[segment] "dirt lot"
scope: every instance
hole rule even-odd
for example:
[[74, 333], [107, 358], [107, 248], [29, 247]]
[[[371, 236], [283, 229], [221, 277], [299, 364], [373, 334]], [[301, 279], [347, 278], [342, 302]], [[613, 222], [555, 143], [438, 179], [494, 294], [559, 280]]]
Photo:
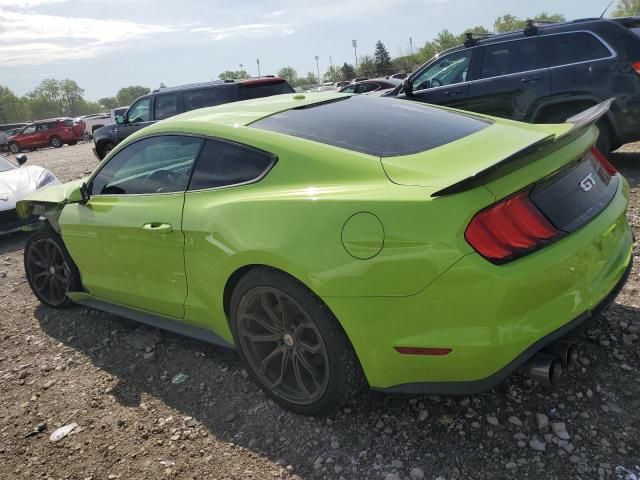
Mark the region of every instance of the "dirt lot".
[[[640, 472], [640, 297], [640, 261], [636, 265], [628, 283], [600, 324], [585, 335], [578, 370], [554, 391], [547, 391], [522, 377], [514, 376], [494, 391], [469, 398], [387, 396], [364, 392], [333, 418], [313, 419], [290, 414], [271, 403], [244, 375], [235, 354], [199, 342], [147, 328], [121, 318], [78, 307], [62, 312], [42, 307], [31, 293], [23, 274], [22, 251], [26, 236], [18, 233], [0, 240], [0, 479], [158, 479], [162, 478], [225, 479], [312, 478], [405, 479], [492, 479], [496, 478], [591, 479], [605, 478], [636, 479]], [[28, 154], [30, 163], [46, 166], [66, 181], [83, 176], [97, 165], [88, 144]], [[629, 217], [640, 239], [640, 145], [630, 145], [613, 156], [615, 165], [625, 174], [633, 186]], [[54, 444], [48, 436], [64, 423], [78, 425], [69, 436]], [[179, 372], [189, 376], [182, 384], [171, 382]]]

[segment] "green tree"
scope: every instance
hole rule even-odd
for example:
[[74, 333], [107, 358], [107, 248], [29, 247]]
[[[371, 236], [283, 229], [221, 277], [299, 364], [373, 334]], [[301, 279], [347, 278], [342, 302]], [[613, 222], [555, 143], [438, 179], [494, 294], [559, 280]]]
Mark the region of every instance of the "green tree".
[[614, 11], [612, 12], [612, 16], [615, 17], [631, 16], [640, 15], [640, 0], [619, 0]]
[[9, 123], [26, 121], [30, 119], [30, 110], [27, 102], [23, 99], [16, 96], [8, 87], [0, 86], [0, 123]]
[[117, 102], [119, 106], [127, 106], [132, 104], [137, 98], [150, 92], [150, 88], [136, 85], [122, 88], [117, 92], [116, 97]]
[[108, 110], [113, 109], [118, 107], [118, 103], [116, 97], [105, 97], [98, 99], [98, 103], [101, 107], [103, 109]]
[[343, 80], [351, 80], [355, 78], [356, 76], [356, 72], [354, 66], [346, 62], [340, 68], [342, 81]]
[[376, 67], [376, 73], [379, 75], [388, 75], [392, 72], [392, 68], [391, 57], [387, 49], [382, 41], [378, 40], [375, 47], [374, 55], [374, 59]]
[[87, 104], [84, 99], [84, 89], [80, 88], [76, 82], [72, 80], [67, 79], [59, 81], [61, 111], [62, 111], [64, 115], [72, 116], [76, 116], [85, 110], [86, 110]]
[[330, 66], [325, 73], [324, 76], [325, 81], [336, 82], [342, 80], [342, 74], [341, 69], [336, 66]]
[[364, 55], [359, 58], [359, 62], [357, 70], [358, 77], [372, 77], [376, 75], [377, 67], [374, 58], [368, 55]]
[[244, 70], [232, 71], [228, 70], [223, 72], [219, 74], [218, 78], [221, 80], [232, 80], [249, 78], [249, 75], [247, 71], [243, 69]]
[[434, 41], [436, 47], [438, 52], [441, 52], [448, 49], [459, 45], [460, 43], [459, 38], [448, 30], [446, 29], [440, 32], [439, 32]]
[[308, 85], [316, 84], [317, 86], [318, 82], [317, 75], [312, 72], [308, 72], [306, 77], [304, 79], [304, 83]]
[[[513, 15], [507, 14], [498, 18], [494, 23], [494, 28], [497, 33], [501, 33], [524, 29], [526, 25], [526, 19], [519, 19]], [[562, 14], [550, 14], [546, 12], [543, 12], [533, 17], [533, 20], [544, 22], [561, 22], [566, 20]]]
[[291, 84], [292, 84], [296, 83], [297, 77], [297, 72], [293, 67], [289, 66], [285, 66], [279, 70], [277, 74], [278, 76], [283, 78], [289, 82]]

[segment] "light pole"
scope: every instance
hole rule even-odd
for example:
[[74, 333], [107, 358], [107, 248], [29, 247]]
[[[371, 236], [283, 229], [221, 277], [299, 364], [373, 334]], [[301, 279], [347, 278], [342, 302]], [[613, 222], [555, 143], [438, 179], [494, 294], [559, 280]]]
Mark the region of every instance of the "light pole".
[[240, 69], [240, 73], [242, 73], [243, 69], [243, 65], [241, 62], [239, 65]]
[[354, 49], [355, 65], [356, 69], [358, 65], [357, 54], [357, 40], [355, 39], [353, 40], [352, 41], [352, 45]]
[[409, 37], [410, 50], [410, 54], [412, 57], [413, 53], [413, 46], [412, 37]]
[[318, 84], [320, 87], [320, 81], [319, 64], [319, 56], [317, 55], [315, 55], [316, 64], [317, 68], [317, 74]]
[[259, 58], [257, 59], [256, 59], [258, 71], [258, 75], [259, 79], [261, 77], [260, 66], [260, 62]]

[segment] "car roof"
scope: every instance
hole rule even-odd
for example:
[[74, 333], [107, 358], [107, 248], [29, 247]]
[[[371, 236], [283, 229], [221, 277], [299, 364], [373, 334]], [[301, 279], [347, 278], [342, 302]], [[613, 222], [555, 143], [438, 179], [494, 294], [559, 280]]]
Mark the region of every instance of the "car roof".
[[152, 93], [156, 94], [190, 90], [194, 90], [213, 87], [237, 85], [267, 84], [280, 83], [286, 81], [284, 78], [278, 77], [262, 77], [258, 78], [253, 78], [234, 80], [233, 79], [227, 80], [219, 80], [208, 82], [196, 83], [170, 87], [164, 87], [154, 90]]

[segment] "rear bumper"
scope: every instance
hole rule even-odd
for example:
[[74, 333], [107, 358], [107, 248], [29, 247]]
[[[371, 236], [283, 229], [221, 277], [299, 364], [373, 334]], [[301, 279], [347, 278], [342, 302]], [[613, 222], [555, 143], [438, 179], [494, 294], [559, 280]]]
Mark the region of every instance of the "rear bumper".
[[430, 382], [408, 383], [386, 388], [373, 388], [388, 393], [415, 394], [469, 395], [481, 393], [494, 387], [503, 381], [510, 375], [521, 367], [535, 354], [551, 343], [562, 338], [575, 337], [587, 327], [591, 322], [596, 320], [612, 303], [626, 282], [632, 269], [633, 263], [632, 258], [622, 277], [607, 297], [592, 309], [583, 313], [560, 328], [545, 336], [533, 344], [507, 365], [493, 374], [481, 380], [454, 382]]
[[[609, 206], [588, 224], [554, 244], [505, 265], [493, 265], [475, 253], [466, 255], [419, 293], [404, 297], [324, 297], [325, 302], [342, 324], [353, 345], [371, 387], [391, 391], [456, 393], [471, 393], [491, 388], [547, 343], [573, 330], [604, 307], [614, 291], [620, 288], [631, 261], [633, 243], [632, 232], [626, 219], [627, 185], [623, 180]], [[399, 354], [394, 347], [446, 348], [452, 351], [442, 356]]]

